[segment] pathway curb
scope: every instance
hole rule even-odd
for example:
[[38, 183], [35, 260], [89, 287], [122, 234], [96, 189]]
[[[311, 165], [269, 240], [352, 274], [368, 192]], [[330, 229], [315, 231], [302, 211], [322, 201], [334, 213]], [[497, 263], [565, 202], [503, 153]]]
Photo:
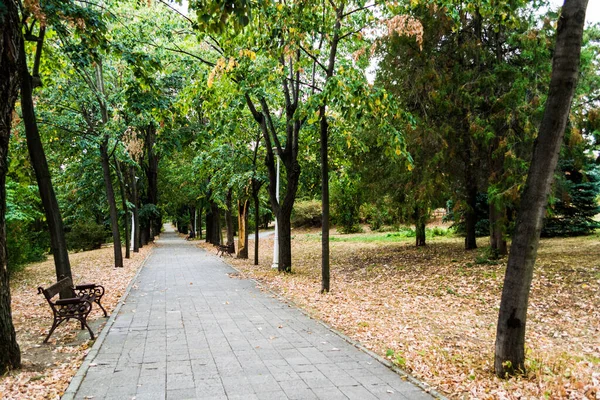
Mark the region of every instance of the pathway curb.
[[129, 295], [131, 290], [141, 271], [154, 250], [153, 247], [142, 262], [126, 288], [117, 305], [113, 311], [101, 332], [94, 343], [74, 377], [72, 378], [68, 387], [64, 394], [61, 396], [61, 400], [73, 400], [82, 382], [86, 375], [92, 361], [96, 356], [116, 318], [126, 299]]
[[[359, 342], [347, 336], [329, 325], [315, 316], [307, 310], [301, 307], [291, 299], [287, 298], [280, 294], [275, 292], [267, 286], [253, 278], [249, 277], [233, 265], [227, 262], [223, 257], [220, 261], [226, 264], [236, 271], [246, 279], [255, 282], [257, 286], [272, 294], [281, 301], [294, 307], [300, 311], [309, 318], [313, 320], [356, 348], [367, 354], [397, 374], [402, 378], [410, 382], [432, 396], [440, 400], [450, 400], [434, 389], [426, 383], [414, 377], [395, 365], [391, 362], [365, 347]], [[198, 246], [202, 250], [209, 254], [207, 250]]]

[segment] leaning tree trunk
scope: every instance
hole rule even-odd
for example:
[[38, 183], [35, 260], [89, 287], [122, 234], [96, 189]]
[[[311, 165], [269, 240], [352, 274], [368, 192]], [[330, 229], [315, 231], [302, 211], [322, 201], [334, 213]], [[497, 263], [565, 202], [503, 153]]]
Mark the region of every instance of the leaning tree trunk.
[[239, 229], [238, 236], [238, 247], [237, 258], [244, 259], [248, 259], [248, 221], [249, 201], [247, 198], [242, 200], [238, 200], [238, 225]]
[[543, 117], [535, 145], [524, 191], [521, 200], [521, 207], [511, 246], [501, 299], [497, 328], [494, 365], [496, 375], [502, 378], [513, 373], [525, 372], [525, 353], [524, 349], [528, 300], [543, 220], [558, 158], [578, 77], [581, 47], [587, 4], [588, 0], [565, 0], [558, 23], [550, 86]]
[[14, 106], [18, 96], [19, 80], [19, 73], [18, 66], [20, 59], [18, 51], [22, 42], [17, 6], [12, 0], [3, 3], [6, 7], [3, 14], [0, 14], [0, 376], [8, 370], [19, 368], [21, 364], [21, 356], [12, 319], [10, 290], [6, 248], [6, 227], [5, 223], [6, 209], [6, 194], [5, 181], [8, 168], [7, 158]]
[[109, 209], [112, 232], [114, 253], [114, 264], [115, 268], [123, 268], [123, 260], [120, 235], [118, 223], [118, 214], [112, 181], [110, 171], [110, 160], [108, 152], [108, 137], [105, 137], [100, 145], [101, 162], [102, 166], [107, 200], [109, 204]]
[[[32, 79], [28, 70], [24, 42], [19, 43], [19, 57], [22, 61], [19, 66], [21, 85], [21, 108], [30, 159], [35, 173], [41, 199], [45, 213], [51, 240], [51, 249], [54, 259], [57, 280], [63, 277], [72, 277], [62, 219], [53, 186], [45, 154], [39, 133], [34, 109]], [[61, 293], [61, 297], [68, 296], [68, 293]]]
[[465, 227], [466, 231], [465, 244], [465, 250], [477, 249], [476, 238], [476, 230], [477, 216], [476, 212], [477, 200], [477, 185], [473, 181], [473, 177], [468, 174], [466, 178], [467, 200], [467, 204], [465, 216]]

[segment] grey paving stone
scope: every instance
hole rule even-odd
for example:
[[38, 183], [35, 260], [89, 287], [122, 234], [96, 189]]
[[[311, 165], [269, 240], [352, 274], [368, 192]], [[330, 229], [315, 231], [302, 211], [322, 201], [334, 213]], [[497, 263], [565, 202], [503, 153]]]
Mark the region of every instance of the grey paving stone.
[[291, 305], [282, 303], [273, 295], [257, 288], [253, 281], [230, 278], [228, 274], [236, 271], [214, 256], [168, 231], [162, 234], [109, 331], [79, 388], [75, 398], [113, 399], [205, 399], [209, 400], [256, 399], [262, 400], [281, 399], [431, 399], [429, 395], [385, 367]]

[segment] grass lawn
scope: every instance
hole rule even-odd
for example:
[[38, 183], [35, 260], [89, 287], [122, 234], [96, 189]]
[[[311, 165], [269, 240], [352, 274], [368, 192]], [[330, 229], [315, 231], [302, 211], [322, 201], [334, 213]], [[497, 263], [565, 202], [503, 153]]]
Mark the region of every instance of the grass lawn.
[[[248, 260], [226, 259], [247, 276], [253, 278], [302, 307], [311, 315], [324, 321], [452, 398], [505, 399], [559, 398], [572, 399], [600, 399], [600, 236], [541, 240], [530, 299], [526, 343], [528, 375], [502, 381], [493, 375], [493, 360], [496, 325], [506, 260], [494, 261], [486, 257], [487, 238], [478, 239], [478, 246], [483, 249], [468, 252], [463, 249], [465, 239], [430, 236], [426, 248], [414, 247], [414, 238], [396, 234], [382, 233], [341, 235], [331, 232], [331, 293], [320, 295], [320, 235], [318, 230], [307, 231], [293, 231], [293, 274], [281, 274], [271, 270], [273, 238], [269, 237], [260, 241], [260, 266], [254, 266]], [[255, 244], [250, 241], [250, 255]]]

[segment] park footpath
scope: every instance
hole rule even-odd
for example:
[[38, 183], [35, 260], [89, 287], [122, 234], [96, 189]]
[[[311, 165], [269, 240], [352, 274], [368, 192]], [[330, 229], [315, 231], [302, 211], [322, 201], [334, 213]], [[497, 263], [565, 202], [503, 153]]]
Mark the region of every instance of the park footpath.
[[255, 281], [238, 278], [235, 270], [215, 256], [178, 237], [174, 232], [165, 232], [131, 284], [128, 294], [109, 320], [62, 399], [245, 399], [329, 399], [432, 399], [409, 377], [402, 377], [319, 322], [311, 319], [295, 307], [284, 303], [268, 292], [260, 291]]

